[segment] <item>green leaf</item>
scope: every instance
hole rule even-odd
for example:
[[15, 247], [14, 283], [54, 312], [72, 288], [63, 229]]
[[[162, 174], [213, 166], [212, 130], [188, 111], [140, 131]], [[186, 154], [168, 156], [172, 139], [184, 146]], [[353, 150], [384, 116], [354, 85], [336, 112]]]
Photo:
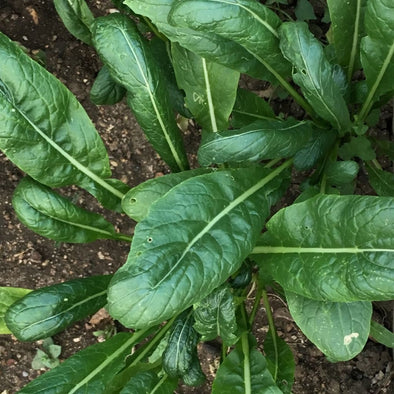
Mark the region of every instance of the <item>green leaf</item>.
[[238, 330], [235, 312], [235, 306], [233, 294], [227, 285], [223, 285], [215, 290], [202, 300], [194, 305], [194, 316], [195, 322], [194, 327], [198, 333], [202, 336], [201, 340], [204, 341], [212, 340], [219, 336], [220, 336], [227, 347], [233, 344], [238, 340], [237, 331]]
[[126, 0], [125, 2], [135, 13], [143, 15], [151, 20], [158, 28], [163, 33], [173, 42], [177, 42], [183, 47], [198, 54], [205, 59], [218, 63], [243, 73], [247, 73], [258, 78], [263, 75], [260, 64], [254, 56], [241, 46], [232, 40], [226, 39], [216, 34], [192, 29], [188, 26], [182, 27], [169, 25], [168, 18], [171, 8], [178, 0], [163, 0], [158, 3], [156, 0]]
[[361, 352], [367, 342], [370, 329], [370, 321], [372, 314], [372, 304], [369, 302], [332, 302], [312, 300], [290, 292], [286, 292], [286, 296], [290, 312], [295, 321], [304, 334], [333, 362], [346, 361], [351, 359]]
[[108, 305], [111, 315], [128, 327], [148, 327], [164, 321], [204, 298], [240, 267], [244, 259], [251, 251], [269, 212], [269, 207], [278, 197], [276, 190], [282, 185], [282, 179], [278, 175], [289, 166], [291, 162], [287, 162], [272, 171], [254, 167], [220, 171], [191, 178], [174, 187], [151, 206], [147, 217], [136, 226], [133, 242], [126, 264], [117, 271], [109, 287]]
[[371, 336], [378, 342], [382, 344], [387, 347], [394, 348], [394, 332], [390, 331], [380, 324], [376, 322], [373, 320], [371, 320], [370, 335]]
[[4, 317], [7, 310], [11, 305], [30, 292], [32, 290], [22, 288], [8, 287], [0, 287], [0, 334], [11, 334], [11, 332], [6, 325]]
[[367, 161], [375, 159], [376, 155], [371, 145], [371, 141], [365, 136], [357, 136], [355, 137], [351, 137], [350, 141], [344, 144], [339, 148], [338, 153], [341, 158], [345, 160], [348, 160], [354, 157], [358, 157], [365, 161]]
[[385, 196], [394, 197], [394, 174], [390, 172], [378, 169], [372, 164], [367, 164], [368, 172], [369, 182], [375, 191], [379, 196]]
[[359, 169], [359, 165], [354, 161], [336, 161], [334, 162], [330, 162], [325, 169], [326, 181], [329, 185], [341, 185], [349, 183], [353, 181], [356, 177], [358, 173]]
[[40, 376], [23, 388], [17, 393], [26, 394], [32, 394], [43, 393], [47, 394], [98, 393], [102, 393], [108, 383], [124, 365], [126, 356], [130, 353], [135, 340], [131, 333], [120, 333], [104, 342], [93, 345], [77, 353], [66, 360], [55, 368]]
[[146, 371], [141, 371], [135, 374], [120, 392], [120, 394], [149, 394], [153, 393], [158, 394], [173, 394], [177, 386], [177, 381], [172, 379], [165, 378], [160, 378], [157, 373], [153, 371], [148, 370]]
[[90, 242], [99, 239], [116, 239], [117, 235], [113, 226], [101, 216], [95, 213], [90, 212], [75, 205], [70, 201], [56, 193], [51, 189], [27, 177], [20, 182], [13, 195], [12, 203], [19, 220], [31, 230], [47, 238], [63, 242], [81, 243]]
[[[50, 187], [59, 187], [74, 184], [84, 187], [95, 196], [94, 190], [104, 190], [118, 201], [124, 194], [104, 179], [111, 175], [107, 153], [103, 143], [85, 111], [68, 89], [58, 80], [25, 54], [20, 47], [13, 43], [4, 35], [0, 33], [0, 149], [22, 170], [36, 180]], [[100, 201], [105, 205], [108, 198], [106, 198]]]
[[61, 331], [74, 322], [80, 320], [89, 315], [94, 313], [105, 305], [107, 289], [111, 276], [94, 276], [86, 278], [73, 280], [35, 290], [13, 304], [7, 311], [5, 317], [6, 324], [15, 336], [22, 341], [33, 341], [51, 336]]
[[249, 338], [245, 332], [235, 348], [225, 359], [218, 369], [212, 388], [212, 394], [240, 394], [251, 393], [278, 394], [282, 392], [276, 385], [268, 369], [266, 359], [256, 348], [256, 343], [254, 338]]
[[313, 8], [311, 4], [308, 0], [297, 0], [297, 4], [295, 8], [295, 14], [298, 21], [304, 21], [315, 20], [317, 19]]
[[122, 207], [126, 214], [133, 219], [138, 222], [144, 219], [147, 215], [152, 204], [168, 192], [172, 188], [184, 181], [195, 176], [213, 172], [213, 169], [206, 169], [201, 168], [193, 170], [185, 171], [179, 173], [174, 173], [148, 180], [131, 189], [124, 197], [122, 201]]
[[190, 368], [182, 377], [183, 382], [188, 386], [199, 386], [203, 384], [206, 380], [206, 377], [202, 370], [201, 365], [196, 352], [193, 357], [190, 367]]
[[343, 67], [347, 74], [347, 80], [351, 81], [355, 68], [360, 65], [359, 52], [360, 40], [364, 32], [364, 27], [363, 23], [366, 0], [354, 0], [350, 1], [334, 0], [328, 0], [327, 2], [330, 13], [331, 23], [331, 30], [332, 42], [335, 48], [337, 62]]
[[68, 30], [72, 34], [77, 38], [89, 45], [92, 45], [91, 26], [94, 20], [94, 17], [84, 0], [54, 0], [54, 4], [57, 12]]
[[231, 163], [239, 163], [254, 162], [266, 159], [271, 159], [289, 157], [293, 155], [307, 143], [311, 136], [312, 130], [310, 123], [297, 121], [291, 118], [285, 121], [277, 120], [260, 120], [238, 130], [230, 130], [213, 134], [205, 134], [198, 152], [198, 157], [199, 163], [203, 166], [207, 166], [214, 163], [221, 164], [226, 162]]
[[267, 224], [268, 231], [261, 237], [261, 246], [254, 248], [253, 253], [263, 253], [256, 259], [263, 270], [268, 270], [284, 289], [314, 300], [342, 302], [382, 300], [391, 300], [394, 295], [394, 225], [394, 199], [386, 197], [319, 195], [305, 201], [280, 210]]
[[[272, 82], [283, 81], [290, 73], [290, 64], [284, 59], [280, 50], [277, 30], [281, 23], [279, 17], [271, 10], [258, 2], [251, 0], [180, 0], [173, 5], [168, 18], [175, 26], [183, 28], [188, 27], [198, 31], [214, 34], [237, 43], [256, 58], [263, 66], [261, 72], [265, 73], [260, 77]], [[237, 55], [236, 51], [232, 56]]]
[[[293, 354], [290, 348], [284, 340], [278, 337], [276, 332], [273, 333], [269, 330], [264, 341], [264, 351], [267, 363], [267, 366], [276, 383], [283, 393], [290, 394], [294, 380], [295, 362]], [[276, 337], [274, 342], [273, 334]]]
[[90, 98], [93, 103], [97, 105], [111, 105], [116, 103], [122, 100], [126, 93], [126, 89], [117, 83], [111, 76], [106, 66], [103, 66], [99, 72], [94, 82], [90, 92]]
[[227, 130], [229, 119], [235, 100], [240, 73], [230, 69], [221, 65], [208, 61], [204, 58], [174, 43], [171, 48], [174, 68], [178, 86], [185, 91], [186, 95], [185, 101], [187, 107], [204, 130], [216, 132], [219, 130]]
[[[158, 63], [154, 58], [147, 43], [139, 34], [131, 19], [124, 15], [118, 13], [96, 19], [94, 26], [93, 37], [96, 49], [104, 63], [108, 68], [114, 80], [126, 88], [128, 92], [127, 97], [128, 103], [132, 109], [137, 120], [153, 147], [174, 171], [185, 170], [188, 165], [180, 131], [177, 126], [169, 101], [166, 78]], [[112, 50], [116, 43], [117, 51]]]
[[237, 95], [232, 114], [232, 118], [231, 123], [234, 128], [241, 128], [257, 120], [265, 120], [274, 119], [275, 115], [272, 108], [270, 107], [269, 103], [252, 92], [248, 90], [242, 89], [238, 89]]
[[350, 125], [349, 113], [343, 96], [343, 92], [345, 88], [343, 84], [343, 78], [338, 78], [338, 69], [331, 65], [325, 56], [322, 45], [319, 42], [310, 32], [306, 23], [302, 22], [288, 22], [282, 24], [279, 29], [280, 41], [280, 46], [284, 56], [294, 65], [293, 77], [294, 81], [300, 86], [305, 97], [312, 106], [316, 113], [331, 124], [335, 129], [343, 133], [349, 129]]
[[394, 63], [393, 59], [394, 53], [394, 3], [389, 0], [368, 0], [364, 23], [367, 36], [361, 39], [361, 61], [369, 90], [368, 95], [358, 117], [362, 120], [366, 118], [373, 104], [379, 97], [385, 93], [394, 91]]

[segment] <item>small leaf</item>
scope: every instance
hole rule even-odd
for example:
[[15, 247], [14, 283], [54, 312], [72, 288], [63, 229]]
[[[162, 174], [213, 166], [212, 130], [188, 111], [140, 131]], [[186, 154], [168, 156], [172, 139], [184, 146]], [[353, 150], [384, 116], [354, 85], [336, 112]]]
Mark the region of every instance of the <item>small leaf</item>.
[[260, 120], [238, 130], [230, 130], [213, 134], [205, 134], [198, 152], [198, 157], [199, 163], [203, 166], [207, 166], [211, 164], [256, 162], [265, 159], [271, 159], [289, 157], [293, 155], [305, 145], [311, 137], [312, 131], [311, 125], [306, 122], [300, 122], [290, 118], [286, 121], [276, 120]]
[[361, 352], [367, 342], [370, 329], [369, 324], [372, 314], [372, 304], [369, 302], [355, 302], [345, 303], [321, 301], [312, 300], [290, 292], [286, 292], [286, 296], [290, 312], [295, 321], [305, 335], [333, 362], [346, 361], [351, 359]]
[[386, 328], [382, 325], [378, 323], [371, 319], [370, 335], [373, 339], [387, 347], [394, 348], [394, 333]]
[[201, 340], [206, 341], [214, 339], [218, 336], [220, 336], [227, 347], [233, 344], [238, 340], [237, 331], [238, 328], [236, 319], [234, 298], [228, 286], [221, 286], [213, 291], [212, 293], [202, 300], [194, 305], [194, 316], [195, 322], [194, 327], [198, 333], [202, 336]]
[[348, 160], [354, 157], [358, 157], [365, 161], [367, 161], [375, 159], [376, 155], [372, 147], [369, 139], [365, 136], [359, 136], [355, 137], [351, 137], [350, 141], [344, 144], [339, 148], [338, 153], [341, 158], [345, 160]]
[[349, 183], [353, 181], [356, 177], [358, 173], [359, 169], [359, 165], [354, 161], [336, 161], [334, 162], [330, 162], [327, 166], [325, 170], [326, 180], [328, 184], [333, 185], [341, 185]]
[[8, 287], [0, 287], [0, 334], [11, 334], [11, 332], [8, 328], [5, 323], [4, 317], [7, 310], [11, 305], [30, 292], [32, 290], [22, 288]]
[[8, 327], [17, 338], [22, 341], [33, 341], [51, 336], [61, 331], [74, 322], [80, 320], [89, 315], [94, 313], [106, 304], [106, 289], [111, 277], [112, 276], [94, 276], [86, 278], [73, 280], [59, 284], [41, 288], [33, 291], [13, 304], [6, 312], [5, 319]]
[[103, 66], [99, 72], [94, 82], [90, 92], [90, 98], [93, 103], [97, 105], [111, 105], [116, 103], [122, 100], [126, 93], [126, 89], [117, 83], [111, 76], [106, 66]]
[[107, 341], [93, 345], [75, 354], [53, 369], [40, 376], [20, 390], [19, 393], [24, 394], [50, 393], [65, 394], [80, 392], [91, 393], [102, 393], [108, 383], [124, 366], [126, 356], [130, 354], [134, 339], [131, 333], [119, 333]]
[[314, 12], [314, 10], [311, 4], [308, 0], [297, 0], [297, 4], [295, 8], [295, 13], [297, 20], [302, 21], [316, 20], [316, 16]]
[[94, 17], [87, 5], [85, 0], [54, 0], [54, 4], [57, 11], [64, 24], [71, 34], [73, 34], [77, 38], [89, 45], [92, 45], [91, 33], [90, 29], [92, 24], [94, 20]]
[[390, 172], [378, 169], [372, 164], [367, 164], [368, 172], [369, 182], [375, 191], [379, 196], [389, 196], [394, 197], [394, 174]]
[[229, 117], [235, 101], [237, 88], [239, 79], [239, 73], [221, 65], [208, 61], [200, 56], [183, 48], [179, 45], [175, 43], [171, 46], [174, 68], [178, 86], [185, 91], [186, 95], [185, 101], [187, 108], [191, 111], [197, 122], [206, 131], [211, 131], [226, 130], [228, 127]]
[[51, 189], [27, 177], [20, 182], [13, 195], [12, 203], [19, 220], [30, 229], [39, 234], [47, 238], [63, 242], [81, 243], [90, 242], [99, 239], [116, 239], [116, 233], [114, 227], [101, 216], [97, 214], [83, 209], [75, 205], [70, 201], [56, 193]]

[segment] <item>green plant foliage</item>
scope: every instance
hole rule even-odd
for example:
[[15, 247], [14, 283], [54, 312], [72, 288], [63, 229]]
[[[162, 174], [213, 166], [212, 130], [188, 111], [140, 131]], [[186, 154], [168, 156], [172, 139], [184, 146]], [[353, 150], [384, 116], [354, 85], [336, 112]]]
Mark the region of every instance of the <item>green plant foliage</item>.
[[393, 348], [394, 348], [394, 333], [386, 329], [385, 327], [378, 323], [373, 320], [371, 322], [370, 334], [374, 339], [380, 343], [381, 343], [388, 347]]
[[53, 368], [59, 365], [60, 362], [59, 359], [62, 349], [60, 345], [55, 345], [51, 337], [44, 339], [42, 346], [45, 350], [38, 349], [32, 361], [32, 368], [38, 370], [45, 368]]

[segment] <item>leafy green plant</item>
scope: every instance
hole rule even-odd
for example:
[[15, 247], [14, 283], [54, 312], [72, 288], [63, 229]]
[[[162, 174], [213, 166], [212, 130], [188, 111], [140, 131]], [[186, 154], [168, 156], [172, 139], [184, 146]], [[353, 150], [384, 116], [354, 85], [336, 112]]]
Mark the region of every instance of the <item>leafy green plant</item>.
[[53, 368], [59, 365], [60, 361], [59, 362], [59, 357], [62, 351], [61, 346], [54, 344], [53, 339], [50, 337], [43, 340], [42, 346], [44, 350], [38, 349], [36, 354], [33, 359], [32, 364], [32, 368], [38, 370], [45, 368]]
[[[128, 259], [114, 275], [77, 279], [33, 291], [13, 303], [7, 301], [4, 321], [11, 332], [23, 342], [49, 337], [105, 305], [112, 317], [134, 332], [122, 332], [83, 350], [23, 388], [20, 393], [54, 392], [127, 393], [172, 393], [180, 380], [189, 385], [198, 385], [205, 379], [197, 355], [197, 343], [219, 337], [222, 342], [222, 361], [212, 388], [212, 393], [240, 393], [291, 392], [295, 365], [289, 347], [276, 333], [267, 295], [268, 288], [281, 286], [293, 318], [308, 338], [332, 361], [347, 361], [362, 351], [369, 335], [392, 346], [392, 334], [371, 320], [373, 301], [394, 299], [394, 205], [392, 175], [381, 167], [375, 152], [392, 157], [393, 143], [377, 139], [370, 131], [381, 107], [394, 92], [394, 6], [389, 0], [327, 1], [332, 21], [326, 46], [310, 33], [307, 23], [283, 20], [270, 9], [255, 0], [137, 0], [115, 1], [122, 12], [94, 19], [83, 0], [54, 2], [66, 26], [76, 37], [95, 47], [104, 65], [91, 91], [92, 100], [99, 104], [113, 104], [124, 97], [152, 145], [174, 173], [145, 182], [131, 189], [111, 176], [105, 147], [87, 116], [70, 91], [1, 33], [0, 38], [0, 149], [28, 175], [16, 189], [13, 203], [20, 221], [39, 234], [61, 242], [85, 242], [107, 238], [131, 243]], [[104, 207], [121, 212], [138, 222], [133, 236], [117, 233], [113, 226], [97, 214], [80, 208], [52, 189], [74, 184], [90, 192]], [[264, 99], [237, 87], [241, 73], [281, 86], [305, 113], [297, 119], [279, 114]], [[175, 113], [191, 118], [202, 128], [198, 157], [201, 168], [190, 170]], [[298, 199], [270, 217], [270, 208], [280, 200], [291, 183], [291, 169], [305, 176]], [[271, 327], [261, 353], [251, 330], [262, 301]], [[354, 195], [358, 172], [366, 171], [377, 196]], [[251, 285], [255, 290], [250, 312], [245, 306]]]

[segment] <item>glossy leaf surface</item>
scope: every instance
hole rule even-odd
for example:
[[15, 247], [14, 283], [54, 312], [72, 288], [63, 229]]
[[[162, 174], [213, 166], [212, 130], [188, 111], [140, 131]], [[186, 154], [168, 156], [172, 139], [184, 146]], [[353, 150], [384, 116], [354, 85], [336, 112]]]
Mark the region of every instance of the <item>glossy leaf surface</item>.
[[5, 317], [7, 325], [12, 332], [19, 340], [26, 341], [33, 341], [39, 339], [46, 338], [60, 332], [72, 323], [92, 314], [105, 305], [107, 289], [111, 276], [94, 276], [86, 278], [73, 280], [35, 290], [30, 293], [12, 305], [8, 310]]
[[169, 379], [162, 381], [162, 380], [155, 371], [148, 370], [146, 371], [141, 371], [135, 374], [119, 393], [120, 394], [149, 394], [153, 393], [158, 394], [173, 394], [175, 389], [177, 388], [177, 381]]
[[326, 301], [348, 302], [355, 301], [390, 300], [394, 297], [394, 199], [386, 197], [319, 195], [303, 202], [281, 210], [267, 223], [267, 232], [261, 237], [261, 247], [254, 248], [254, 253], [264, 253], [258, 258], [261, 268], [269, 271], [275, 279], [287, 290], [311, 299]]
[[238, 340], [237, 331], [238, 330], [235, 312], [235, 307], [234, 298], [228, 286], [221, 286], [213, 291], [211, 294], [193, 306], [194, 310], [194, 318], [195, 320], [194, 327], [198, 333], [202, 336], [201, 340], [205, 341], [212, 340], [219, 336], [220, 336], [226, 345], [229, 346], [233, 344]]
[[74, 204], [69, 200], [56, 193], [51, 189], [29, 178], [24, 178], [19, 184], [14, 193], [12, 203], [19, 220], [30, 229], [39, 234], [47, 238], [62, 242], [81, 243], [90, 242], [99, 239], [109, 239], [116, 238], [116, 233], [114, 227], [100, 215], [81, 208]]
[[272, 159], [292, 156], [307, 143], [310, 138], [312, 133], [312, 129], [309, 123], [296, 121], [293, 118], [285, 121], [275, 120], [260, 120], [238, 130], [230, 130], [213, 134], [206, 134], [203, 138], [198, 154], [199, 163], [203, 166], [207, 166], [214, 163], [221, 164], [226, 162], [231, 163], [257, 162], [263, 159]]
[[379, 196], [387, 196], [394, 197], [394, 173], [378, 169], [373, 165], [368, 165], [368, 172], [369, 182], [375, 191]]
[[350, 161], [338, 161], [330, 163], [327, 165], [325, 173], [327, 183], [334, 185], [340, 185], [352, 182], [356, 177], [358, 173], [359, 169], [358, 164], [354, 161], [348, 160]]
[[104, 342], [93, 345], [77, 353], [66, 360], [57, 367], [40, 376], [19, 391], [22, 394], [35, 394], [39, 393], [52, 394], [67, 394], [102, 393], [110, 380], [124, 366], [126, 356], [131, 353], [131, 348], [133, 344], [133, 339], [132, 334], [126, 333], [120, 333]]
[[32, 290], [22, 288], [8, 287], [0, 287], [0, 334], [11, 334], [11, 332], [8, 328], [5, 323], [4, 317], [7, 310], [11, 305], [30, 292]]
[[148, 216], [137, 225], [127, 263], [117, 271], [110, 285], [108, 299], [110, 314], [129, 327], [145, 327], [157, 324], [201, 300], [222, 283], [239, 268], [245, 257], [250, 253], [269, 211], [269, 207], [278, 197], [276, 190], [281, 186], [282, 178], [276, 176], [290, 164], [287, 163], [271, 172], [260, 168], [246, 168], [224, 171], [220, 171], [191, 178], [176, 186], [151, 206]]
[[175, 43], [172, 46], [172, 57], [178, 86], [185, 91], [186, 95], [185, 100], [186, 106], [205, 131], [210, 131], [227, 130], [229, 119], [235, 100], [240, 73], [224, 66], [211, 62]]
[[[184, 150], [182, 139], [169, 103], [166, 80], [159, 64], [155, 60], [146, 41], [141, 37], [131, 19], [121, 14], [112, 14], [108, 16], [96, 19], [94, 27], [94, 40], [95, 46], [101, 58], [108, 68], [112, 77], [128, 91], [128, 103], [131, 107], [137, 120], [154, 148], [174, 171], [185, 170], [188, 166], [187, 159]], [[112, 50], [116, 42], [117, 51]]]
[[212, 172], [215, 170], [211, 169], [204, 169], [200, 168], [179, 173], [172, 173], [146, 181], [131, 189], [124, 197], [122, 201], [122, 206], [126, 214], [133, 219], [138, 222], [146, 217], [151, 206], [151, 205], [165, 194], [172, 188], [184, 181], [192, 177]]
[[54, 4], [57, 11], [64, 24], [71, 34], [72, 34], [77, 38], [89, 45], [92, 45], [91, 33], [90, 29], [92, 24], [94, 20], [94, 17], [87, 5], [85, 0], [54, 0]]
[[361, 352], [367, 342], [370, 329], [370, 321], [372, 314], [372, 304], [369, 302], [359, 302], [343, 303], [312, 300], [290, 292], [286, 292], [286, 296], [290, 312], [295, 321], [305, 335], [333, 362], [349, 360]]
[[99, 72], [94, 82], [90, 92], [90, 98], [93, 103], [97, 105], [111, 105], [116, 103], [120, 101], [124, 97], [126, 93], [126, 89], [117, 83], [111, 76], [106, 66], [103, 66]]
[[300, 22], [288, 22], [281, 25], [279, 30], [280, 38], [280, 46], [284, 56], [294, 65], [293, 77], [294, 81], [301, 87], [302, 92], [317, 114], [330, 123], [337, 130], [344, 132], [350, 127], [350, 122], [349, 113], [343, 96], [343, 92], [345, 88], [343, 81], [337, 74], [338, 70], [332, 65], [329, 62], [325, 56], [322, 45], [318, 41], [310, 32], [306, 23]]
[[256, 344], [254, 338], [248, 338], [244, 334], [244, 339], [239, 341], [237, 345], [225, 359], [218, 369], [212, 388], [212, 394], [243, 394], [247, 392], [251, 393], [280, 394], [282, 392], [276, 385], [268, 369], [266, 359], [256, 348]]

